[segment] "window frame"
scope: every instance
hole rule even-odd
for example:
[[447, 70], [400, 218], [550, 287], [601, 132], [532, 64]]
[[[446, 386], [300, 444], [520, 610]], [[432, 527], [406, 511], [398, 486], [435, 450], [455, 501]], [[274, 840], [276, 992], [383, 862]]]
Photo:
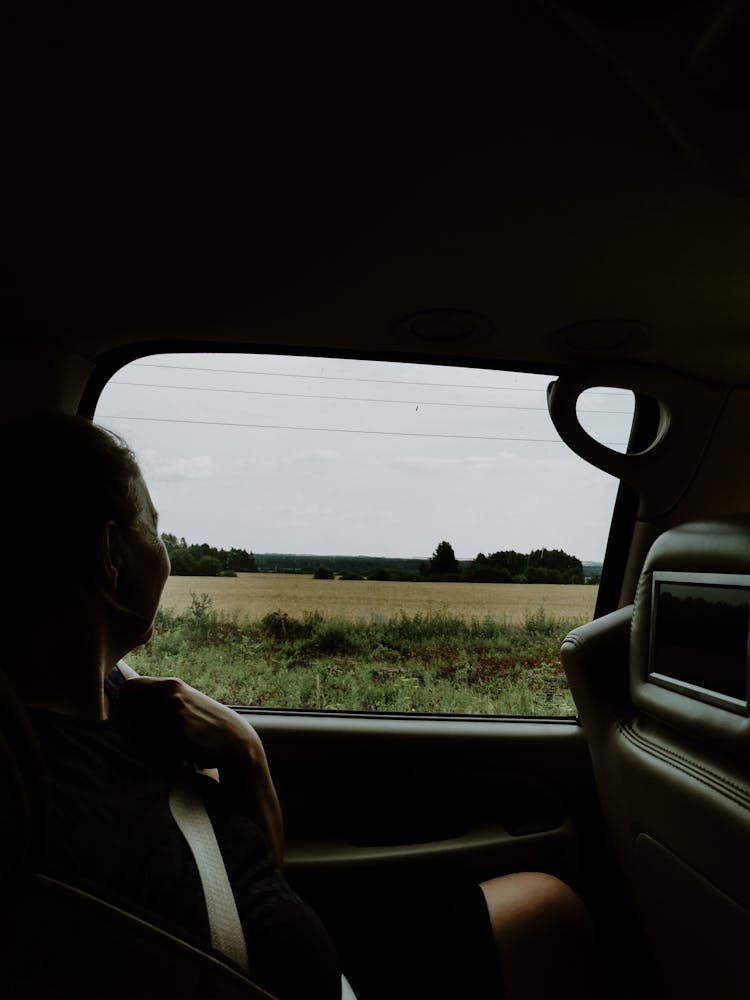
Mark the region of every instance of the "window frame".
[[[101, 394], [108, 383], [122, 368], [136, 361], [165, 354], [267, 354], [288, 357], [303, 357], [426, 364], [447, 368], [467, 368], [547, 375], [553, 381], [567, 366], [530, 364], [460, 355], [436, 355], [412, 352], [404, 353], [346, 350], [301, 344], [292, 346], [216, 341], [178, 339], [140, 342], [100, 354], [95, 360], [95, 366], [82, 393], [77, 414], [93, 421]], [[616, 495], [602, 566], [601, 580], [592, 621], [619, 608], [620, 590], [637, 516], [638, 498], [634, 490], [621, 480]], [[357, 720], [422, 720], [442, 723], [505, 722], [581, 725], [577, 716], [476, 715], [416, 712], [374, 712], [351, 710], [323, 710], [283, 707], [232, 705], [233, 709], [241, 714], [260, 716], [286, 715], [292, 718], [335, 718]], [[651, 405], [653, 401], [636, 394], [634, 414], [626, 453], [640, 450], [644, 443], [652, 440], [658, 421], [658, 409]]]

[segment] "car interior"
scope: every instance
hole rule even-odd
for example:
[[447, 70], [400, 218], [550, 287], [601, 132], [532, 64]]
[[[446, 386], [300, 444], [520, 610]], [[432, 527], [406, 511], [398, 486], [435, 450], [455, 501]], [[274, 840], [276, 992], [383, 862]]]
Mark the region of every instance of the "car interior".
[[[577, 457], [617, 484], [594, 618], [565, 638], [561, 654], [577, 710], [575, 717], [457, 715], [238, 706], [264, 739], [286, 822], [288, 879], [311, 904], [409, 880], [476, 881], [519, 870], [549, 872], [575, 888], [592, 914], [602, 955], [601, 997], [745, 997], [750, 914], [750, 491], [745, 447], [750, 415], [750, 77], [750, 12], [741, 0], [631, 1], [531, 0], [495, 5], [292, 4], [220, 15], [188, 6], [171, 15], [18, 15], [5, 35], [5, 218], [0, 413], [4, 419], [51, 411], [94, 417], [106, 385], [132, 361], [209, 354], [368, 360], [383, 368], [402, 363], [544, 375], [547, 380], [548, 425]], [[85, 997], [104, 981], [110, 996], [267, 997], [233, 966], [102, 900], [37, 873], [46, 797], [44, 766], [26, 715], [0, 670], [1, 993], [8, 996]], [[600, 388], [633, 393], [634, 411], [626, 448], [590, 436], [578, 405], [583, 393]]]

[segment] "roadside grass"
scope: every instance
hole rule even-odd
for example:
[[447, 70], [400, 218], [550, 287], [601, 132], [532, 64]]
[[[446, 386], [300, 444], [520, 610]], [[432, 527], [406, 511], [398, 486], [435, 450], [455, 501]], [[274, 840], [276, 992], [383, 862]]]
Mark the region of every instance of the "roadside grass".
[[216, 611], [209, 596], [192, 594], [190, 609], [180, 614], [167, 610], [158, 611], [153, 637], [147, 645], [129, 655], [128, 660], [139, 673], [155, 676], [177, 676], [220, 701], [233, 705], [351, 711], [534, 716], [570, 716], [576, 713], [560, 662], [559, 647], [565, 633], [580, 622], [548, 617], [542, 610], [527, 616], [523, 623], [512, 624], [487, 618], [467, 621], [442, 612], [353, 621], [324, 617], [317, 612], [296, 617], [277, 610], [256, 621]]

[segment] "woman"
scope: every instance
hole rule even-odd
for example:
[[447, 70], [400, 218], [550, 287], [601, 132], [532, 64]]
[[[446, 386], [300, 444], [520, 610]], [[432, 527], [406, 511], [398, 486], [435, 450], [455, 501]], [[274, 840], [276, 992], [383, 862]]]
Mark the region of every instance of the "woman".
[[49, 415], [4, 427], [0, 443], [14, 486], [3, 495], [4, 524], [10, 529], [10, 565], [18, 566], [21, 578], [5, 576], [5, 608], [16, 625], [5, 651], [6, 670], [27, 707], [46, 756], [52, 780], [51, 834], [44, 867], [48, 872], [105, 897], [205, 947], [209, 940], [205, 907], [194, 861], [169, 811], [168, 796], [175, 770], [184, 757], [218, 770], [219, 781], [195, 775], [221, 847], [249, 946], [251, 978], [280, 997], [339, 997], [340, 960], [359, 998], [410, 996], [580, 997], [589, 995], [590, 931], [582, 904], [568, 888], [548, 875], [522, 873], [411, 903], [396, 900], [375, 909], [330, 916], [328, 928], [290, 888], [281, 873], [283, 834], [281, 813], [261, 741], [244, 718], [177, 679], [137, 678], [118, 688], [107, 678], [117, 661], [149, 638], [169, 566], [152, 501], [131, 451], [113, 435], [80, 418]]

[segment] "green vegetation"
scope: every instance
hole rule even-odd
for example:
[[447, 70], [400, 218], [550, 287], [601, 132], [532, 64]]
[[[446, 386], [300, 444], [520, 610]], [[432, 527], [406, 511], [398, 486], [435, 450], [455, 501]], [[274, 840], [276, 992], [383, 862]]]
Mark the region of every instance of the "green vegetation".
[[469, 582], [491, 583], [584, 584], [584, 573], [581, 561], [559, 549], [537, 549], [527, 554], [510, 550], [493, 552], [488, 555], [480, 552], [464, 572], [463, 578]]
[[197, 544], [188, 544], [184, 538], [180, 538], [170, 533], [163, 533], [161, 536], [170, 558], [172, 575], [197, 576], [236, 576], [236, 572], [258, 572], [254, 554], [243, 549], [232, 548], [228, 550], [216, 548], [205, 543]]
[[193, 595], [190, 609], [182, 615], [160, 609], [151, 642], [127, 658], [140, 673], [158, 676], [178, 676], [221, 701], [236, 705], [384, 712], [563, 716], [576, 714], [559, 659], [560, 641], [575, 622], [550, 619], [541, 610], [517, 626], [488, 619], [467, 621], [441, 613], [404, 615], [353, 623], [312, 614], [297, 619], [277, 610], [256, 621], [218, 613], [206, 595]]
[[337, 576], [348, 574], [358, 574], [372, 580], [378, 572], [386, 572], [392, 580], [413, 581], [421, 579], [419, 572], [420, 559], [413, 559], [388, 557], [281, 553], [257, 553], [255, 558], [259, 572], [311, 575], [321, 566], [328, 568]]
[[454, 550], [450, 543], [444, 540], [440, 542], [429, 561], [420, 565], [420, 574], [427, 579], [432, 581], [455, 582], [460, 581], [460, 565], [455, 556]]
[[163, 533], [162, 537], [170, 557], [173, 575], [229, 576], [230, 572], [267, 572], [291, 574], [311, 574], [317, 579], [376, 580], [450, 582], [565, 584], [598, 583], [601, 564], [582, 564], [579, 559], [558, 549], [539, 549], [526, 554], [507, 549], [487, 554], [480, 552], [473, 561], [457, 561], [452, 545], [443, 539], [429, 560], [352, 556], [329, 556], [269, 553], [256, 556], [243, 549], [218, 549], [205, 543], [191, 544], [173, 534]]

